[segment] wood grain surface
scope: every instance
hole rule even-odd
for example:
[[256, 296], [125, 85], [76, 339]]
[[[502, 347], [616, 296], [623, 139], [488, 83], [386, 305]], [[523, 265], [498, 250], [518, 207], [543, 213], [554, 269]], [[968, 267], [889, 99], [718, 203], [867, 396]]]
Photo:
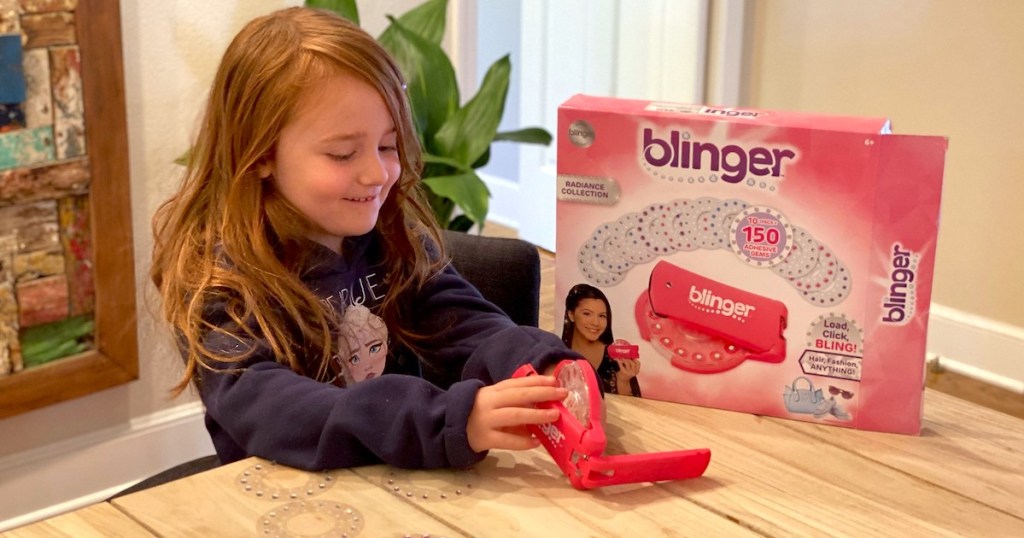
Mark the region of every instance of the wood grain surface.
[[[159, 536], [245, 536], [261, 530], [290, 503], [342, 503], [361, 514], [360, 535], [505, 536], [922, 536], [1024, 536], [1024, 516], [1019, 501], [1024, 495], [1024, 421], [930, 390], [926, 391], [925, 430], [921, 436], [877, 433], [615, 395], [606, 396], [608, 454], [637, 453], [708, 447], [713, 459], [704, 477], [687, 481], [634, 484], [584, 491], [575, 490], [543, 449], [519, 452], [495, 451], [471, 470], [409, 471], [382, 465], [330, 472], [333, 486], [317, 491], [323, 476], [251, 459], [112, 501], [117, 507]], [[293, 536], [322, 529], [332, 521], [324, 508], [310, 505], [309, 513], [290, 522]], [[257, 465], [274, 470], [253, 489], [245, 490], [240, 479]], [[271, 499], [267, 484], [275, 484], [278, 499]]]
[[113, 506], [107, 503], [100, 503], [29, 525], [0, 534], [4, 538], [141, 538], [155, 535]]

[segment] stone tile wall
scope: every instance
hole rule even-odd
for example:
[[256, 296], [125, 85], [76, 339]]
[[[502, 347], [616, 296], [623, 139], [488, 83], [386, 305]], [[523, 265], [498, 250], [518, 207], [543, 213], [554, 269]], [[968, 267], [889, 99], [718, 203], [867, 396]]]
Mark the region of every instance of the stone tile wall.
[[0, 376], [13, 374], [26, 366], [61, 357], [62, 351], [78, 352], [91, 346], [91, 314], [95, 308], [88, 195], [91, 179], [86, 144], [80, 58], [75, 29], [76, 0], [0, 0]]

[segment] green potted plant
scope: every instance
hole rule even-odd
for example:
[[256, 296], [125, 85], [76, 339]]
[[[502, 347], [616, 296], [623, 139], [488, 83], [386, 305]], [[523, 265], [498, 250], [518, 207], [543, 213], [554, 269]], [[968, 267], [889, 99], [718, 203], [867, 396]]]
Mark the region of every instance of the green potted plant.
[[[475, 171], [489, 162], [491, 143], [502, 141], [549, 145], [552, 136], [545, 129], [534, 127], [506, 132], [498, 132], [506, 101], [511, 68], [508, 54], [494, 62], [485, 75], [476, 94], [460, 106], [460, 97], [453, 66], [440, 44], [444, 33], [448, 0], [429, 0], [397, 18], [389, 16], [390, 24], [377, 40], [392, 54], [406, 78], [410, 103], [424, 153], [425, 168], [423, 179], [433, 211], [441, 226], [453, 230], [466, 231], [475, 224], [482, 228], [487, 215], [490, 195], [485, 184]], [[331, 10], [359, 24], [359, 16], [355, 0], [306, 0], [306, 6]]]

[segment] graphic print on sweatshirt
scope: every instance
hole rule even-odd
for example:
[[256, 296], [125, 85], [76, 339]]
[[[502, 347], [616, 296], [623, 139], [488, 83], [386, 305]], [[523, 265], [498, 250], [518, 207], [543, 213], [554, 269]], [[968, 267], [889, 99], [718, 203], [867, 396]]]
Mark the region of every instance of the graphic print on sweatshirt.
[[381, 375], [384, 369], [388, 353], [388, 329], [383, 319], [371, 311], [369, 307], [377, 304], [385, 297], [383, 281], [374, 272], [360, 278], [348, 288], [341, 289], [337, 294], [324, 300], [336, 311], [341, 312], [337, 340], [337, 351], [331, 360], [330, 368], [334, 376], [329, 382], [338, 386], [347, 386]]

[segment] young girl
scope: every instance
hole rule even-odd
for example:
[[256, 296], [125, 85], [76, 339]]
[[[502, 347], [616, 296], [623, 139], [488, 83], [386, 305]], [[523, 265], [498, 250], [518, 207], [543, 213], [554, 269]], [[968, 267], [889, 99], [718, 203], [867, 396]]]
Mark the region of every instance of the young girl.
[[577, 284], [571, 288], [565, 299], [565, 313], [563, 323], [562, 339], [565, 345], [582, 354], [591, 364], [596, 371], [604, 392], [636, 396], [641, 397], [639, 383], [636, 377], [640, 368], [640, 361], [633, 359], [614, 359], [610, 357], [607, 350], [609, 345], [613, 343], [611, 308], [607, 298], [601, 290], [588, 284]]
[[[488, 449], [525, 449], [538, 446], [524, 425], [554, 421], [557, 411], [536, 409], [535, 403], [565, 398], [566, 393], [550, 375], [508, 379], [526, 361], [542, 372], [573, 354], [553, 335], [534, 328], [518, 327], [486, 300], [446, 262], [436, 226], [419, 189], [421, 155], [398, 68], [374, 39], [346, 20], [325, 11], [293, 7], [253, 20], [234, 38], [221, 61], [182, 187], [155, 215], [152, 278], [162, 297], [164, 314], [175, 331], [187, 365], [176, 394], [194, 382], [206, 407], [206, 424], [222, 463], [256, 455], [302, 469], [316, 470], [384, 462], [408, 468], [463, 467], [481, 460]], [[336, 387], [331, 365], [347, 360], [338, 354], [344, 311], [353, 305], [367, 306], [386, 323], [392, 341], [382, 375]], [[443, 389], [422, 378], [431, 371], [461, 372], [461, 380]]]

